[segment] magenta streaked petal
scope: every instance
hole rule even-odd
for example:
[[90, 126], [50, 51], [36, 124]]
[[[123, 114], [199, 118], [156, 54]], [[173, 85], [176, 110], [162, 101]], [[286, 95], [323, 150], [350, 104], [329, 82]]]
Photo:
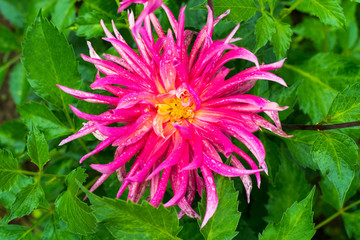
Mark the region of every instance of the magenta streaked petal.
[[239, 140], [251, 151], [254, 156], [258, 159], [260, 166], [264, 166], [263, 165], [265, 161], [265, 150], [263, 145], [259, 139], [252, 134], [246, 131], [246, 130], [239, 126], [231, 125], [225, 125], [220, 127], [222, 128], [222, 129], [235, 137]]
[[156, 95], [152, 94], [153, 93], [141, 92], [137, 92], [135, 93], [131, 93], [122, 97], [118, 104], [116, 108], [119, 109], [126, 109], [130, 108], [139, 103], [145, 102], [147, 103], [154, 104], [156, 101]]
[[118, 10], [118, 13], [124, 10], [129, 7], [132, 3], [145, 3], [149, 1], [150, 0], [123, 0], [121, 3], [121, 4]]
[[73, 89], [57, 84], [58, 87], [65, 92], [79, 99], [86, 100], [84, 101], [95, 103], [109, 104], [113, 105], [117, 105], [119, 101], [119, 98], [115, 97], [111, 97], [85, 92], [78, 90]]
[[134, 156], [144, 145], [146, 141], [146, 138], [144, 138], [132, 145], [127, 147], [118, 158], [116, 158], [113, 162], [106, 164], [91, 164], [90, 167], [97, 171], [102, 173], [105, 174], [111, 174], [116, 171], [116, 169], [120, 168], [122, 166]]
[[174, 32], [176, 37], [177, 37], [178, 25], [178, 23], [176, 19], [169, 8], [164, 4], [161, 5], [161, 6], [164, 10], [166, 14], [167, 15], [171, 26]]
[[[120, 198], [120, 197], [125, 190], [128, 186], [131, 183], [125, 179], [124, 180], [124, 181], [121, 186], [117, 194], [116, 198]], [[138, 168], [140, 165], [140, 161], [136, 160], [134, 163], [127, 176], [131, 176], [135, 174], [138, 169]], [[119, 168], [125, 167], [125, 165], [124, 165]]]
[[[247, 198], [247, 202], [250, 203], [250, 195], [252, 188], [252, 181], [250, 176], [248, 175], [243, 175], [239, 177], [243, 183], [246, 192]], [[241, 169], [245, 169], [245, 168], [241, 163], [235, 156], [231, 156], [231, 164], [235, 167]]]
[[223, 55], [218, 61], [216, 65], [218, 66], [217, 70], [218, 69], [226, 63], [231, 60], [238, 59], [243, 59], [252, 62], [259, 68], [259, 63], [257, 58], [253, 53], [248, 50], [244, 48], [239, 47], [239, 48], [232, 50]]
[[108, 122], [108, 124], [115, 122], [124, 123], [136, 119], [136, 118], [139, 114], [139, 110], [137, 109], [124, 109], [126, 110], [119, 109], [111, 110], [102, 114], [98, 115], [93, 115], [81, 112], [80, 110], [75, 107], [71, 105], [69, 105], [74, 114], [80, 118], [93, 121]]
[[133, 70], [143, 78], [150, 77], [150, 71], [147, 65], [143, 61], [140, 57], [140, 56], [127, 45], [121, 41], [116, 39], [109, 38], [105, 38], [103, 39], [111, 43], [118, 52], [119, 53], [121, 57], [128, 60], [128, 64], [133, 68]]
[[290, 138], [294, 136], [295, 135], [287, 135], [282, 129], [275, 126], [265, 119], [259, 116], [254, 114], [253, 117], [254, 121], [260, 126], [272, 132], [277, 135], [282, 136], [280, 137]]
[[144, 181], [149, 172], [154, 165], [157, 160], [163, 155], [167, 148], [169, 144], [169, 141], [165, 140], [162, 140], [162, 141], [158, 143], [160, 149], [154, 153], [150, 154], [152, 156], [146, 161], [146, 165], [142, 167], [138, 173], [133, 176], [128, 177], [127, 180], [127, 181], [136, 182], [140, 182]]
[[192, 218], [195, 218], [200, 220], [201, 218], [199, 214], [197, 213], [196, 212], [191, 206], [185, 198], [183, 198], [179, 201], [178, 205], [181, 210], [187, 215]]
[[185, 146], [185, 141], [181, 138], [179, 134], [174, 134], [174, 146], [172, 150], [162, 163], [158, 165], [156, 169], [146, 178], [147, 181], [151, 179], [153, 177], [158, 174], [164, 169], [169, 168], [178, 163], [179, 160], [183, 153]]
[[105, 89], [106, 85], [114, 84], [128, 87], [129, 88], [135, 90], [141, 90], [148, 89], [146, 90], [152, 89], [152, 86], [145, 83], [140, 79], [135, 77], [131, 74], [127, 73], [129, 74], [119, 75], [109, 75], [106, 77], [100, 78], [93, 82], [90, 86], [93, 89]]
[[162, 0], [149, 0], [148, 2], [147, 0], [147, 5], [145, 5], [144, 9], [137, 19], [134, 26], [131, 30], [136, 34], [138, 33], [138, 28], [140, 27], [144, 20], [146, 16], [147, 16], [161, 6], [162, 2]]
[[259, 172], [264, 171], [263, 169], [251, 170], [242, 169], [231, 167], [216, 160], [212, 158], [211, 158], [205, 154], [204, 155], [204, 163], [208, 168], [217, 173], [224, 176], [229, 177], [238, 177], [244, 175], [254, 174]]
[[114, 142], [116, 138], [114, 137], [110, 137], [108, 138], [103, 141], [92, 151], [85, 155], [80, 159], [80, 163], [81, 163], [89, 157], [100, 152], [102, 150], [113, 143]]
[[141, 115], [131, 127], [118, 139], [113, 143], [113, 146], [119, 146], [121, 145], [126, 146], [135, 143], [141, 139], [152, 129], [152, 125], [153, 119], [155, 116], [155, 114], [151, 112], [146, 114]]
[[81, 54], [81, 56], [83, 59], [83, 60], [94, 64], [99, 71], [106, 75], [116, 75], [122, 72], [123, 70], [121, 67], [111, 62], [105, 60], [94, 58], [89, 57], [83, 54]]
[[153, 198], [151, 199], [150, 204], [154, 206], [154, 207], [158, 207], [161, 202], [166, 190], [170, 176], [171, 170], [171, 168], [168, 168], [164, 169], [160, 182], [157, 188], [157, 190]]
[[217, 17], [214, 21], [214, 26], [221, 20], [225, 17], [230, 13], [230, 9], [227, 10], [227, 11]]
[[235, 28], [233, 30], [227, 37], [224, 41], [226, 43], [230, 43], [230, 41], [231, 41], [233, 37], [236, 33], [240, 26], [240, 24], [237, 24]]
[[100, 23], [100, 24], [103, 29], [105, 33], [108, 38], [115, 38], [107, 28], [103, 20], [101, 18]]
[[78, 132], [70, 136], [65, 139], [62, 140], [59, 144], [59, 146], [61, 146], [65, 144], [78, 138], [82, 137], [91, 133], [95, 131], [96, 131], [97, 127], [95, 126], [94, 122], [90, 121], [85, 124], [84, 125]]
[[262, 98], [256, 96], [250, 95], [237, 95], [228, 97], [220, 98], [219, 98], [204, 102], [203, 105], [203, 106], [210, 107], [215, 107], [223, 105], [226, 105], [234, 103], [245, 103], [249, 104], [263, 108], [266, 105], [267, 101]]
[[[102, 174], [101, 177], [98, 178], [98, 179], [93, 185], [90, 189], [89, 191], [92, 192], [96, 190], [111, 174]], [[85, 196], [84, 200], [88, 197], [86, 196]]]
[[218, 205], [218, 199], [217, 195], [215, 182], [211, 170], [207, 167], [203, 165], [201, 168], [201, 171], [203, 175], [205, 183], [207, 195], [207, 205], [205, 215], [202, 224], [200, 228], [203, 228], [211, 217], [213, 216]]

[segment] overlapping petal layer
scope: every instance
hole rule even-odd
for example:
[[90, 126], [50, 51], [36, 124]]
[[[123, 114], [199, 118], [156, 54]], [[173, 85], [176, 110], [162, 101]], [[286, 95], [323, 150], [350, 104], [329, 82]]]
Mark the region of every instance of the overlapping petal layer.
[[[145, 3], [144, 11], [135, 23], [133, 14], [129, 12], [129, 22], [139, 54], [126, 43], [120, 33], [114, 28], [114, 36], [102, 23], [106, 36], [105, 40], [112, 44], [120, 56], [105, 54], [100, 58], [89, 43], [90, 57], [82, 55], [84, 60], [93, 63], [100, 73], [90, 88], [105, 90], [114, 95], [110, 97], [81, 91], [59, 86], [65, 92], [85, 101], [111, 105], [111, 109], [101, 115], [93, 115], [82, 112], [75, 107], [71, 107], [76, 115], [88, 121], [79, 131], [61, 142], [63, 144], [92, 132], [101, 142], [95, 149], [83, 157], [80, 162], [111, 145], [116, 147], [114, 160], [106, 164], [91, 164], [92, 168], [103, 174], [90, 190], [94, 191], [112, 174], [116, 172], [121, 183], [117, 197], [121, 196], [125, 189], [129, 187], [128, 199], [137, 203], [147, 187], [151, 189], [148, 199], [152, 205], [158, 206], [162, 200], [169, 181], [174, 195], [164, 206], [169, 207], [177, 204], [181, 210], [179, 218], [185, 214], [192, 217], [200, 218], [191, 206], [198, 191], [199, 196], [204, 188], [207, 192], [207, 208], [202, 228], [216, 211], [218, 201], [213, 173], [231, 177], [240, 177], [245, 187], [249, 202], [252, 185], [250, 174], [254, 174], [260, 187], [260, 171], [267, 171], [264, 148], [261, 141], [252, 133], [263, 128], [283, 137], [291, 137], [282, 131], [278, 113], [286, 108], [262, 98], [245, 93], [253, 87], [257, 80], [262, 79], [276, 82], [286, 86], [284, 80], [269, 71], [281, 68], [283, 61], [261, 66], [256, 56], [248, 50], [231, 44], [238, 39], [233, 38], [238, 26], [223, 40], [212, 40], [213, 28], [229, 11], [215, 19], [209, 8], [207, 23], [199, 33], [184, 30], [185, 14], [185, 7], [181, 9], [178, 20], [174, 17], [170, 10], [158, 0], [139, 0], [137, 1], [124, 1], [120, 9], [124, 9], [132, 3]], [[227, 78], [230, 71], [224, 64], [234, 59], [241, 59], [252, 62], [255, 66]], [[161, 5], [169, 19], [172, 29], [163, 31], [153, 11]], [[257, 161], [253, 159], [232, 143], [231, 137], [235, 137], [249, 149]], [[219, 153], [231, 159], [231, 166], [224, 163]], [[273, 120], [275, 125], [259, 115], [262, 111]], [[113, 127], [108, 125], [121, 122], [122, 127]], [[132, 166], [128, 163], [135, 156]], [[244, 164], [252, 168], [246, 170]], [[152, 35], [154, 29], [157, 37]]]

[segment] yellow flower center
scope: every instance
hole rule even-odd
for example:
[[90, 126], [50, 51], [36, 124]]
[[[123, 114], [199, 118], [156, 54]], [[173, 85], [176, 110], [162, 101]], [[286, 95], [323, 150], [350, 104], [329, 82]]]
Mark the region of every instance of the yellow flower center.
[[[189, 105], [191, 106], [184, 107], [181, 102], [180, 98], [174, 97], [176, 98], [166, 99], [163, 104], [156, 104], [158, 114], [163, 116], [165, 117], [169, 117], [170, 122], [175, 122], [180, 121], [184, 119], [186, 119], [191, 122], [194, 116], [194, 106]], [[190, 100], [188, 97], [187, 98], [183, 98], [183, 103], [186, 105]]]

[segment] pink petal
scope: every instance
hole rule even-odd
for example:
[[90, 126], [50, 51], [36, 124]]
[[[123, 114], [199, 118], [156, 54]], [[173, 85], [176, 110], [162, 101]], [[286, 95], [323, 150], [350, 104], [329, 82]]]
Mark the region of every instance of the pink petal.
[[201, 171], [203, 175], [205, 182], [207, 194], [207, 203], [206, 212], [201, 226], [200, 229], [202, 229], [214, 214], [218, 205], [218, 199], [217, 195], [215, 182], [211, 171], [209, 168], [203, 165], [201, 168]]

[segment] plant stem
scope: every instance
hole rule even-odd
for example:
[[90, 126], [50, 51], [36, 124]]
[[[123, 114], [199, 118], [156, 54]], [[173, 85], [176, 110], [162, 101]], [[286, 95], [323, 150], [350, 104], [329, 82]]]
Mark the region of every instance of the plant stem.
[[3, 68], [4, 69], [9, 67], [21, 58], [21, 54], [19, 54], [17, 55], [5, 63], [4, 65], [0, 67], [0, 72]]
[[303, 0], [297, 0], [295, 3], [290, 6], [290, 8], [285, 9], [285, 11], [280, 18], [280, 20], [282, 20], [287, 16], [294, 10], [295, 10], [297, 6], [301, 4]]
[[62, 178], [66, 177], [66, 175], [50, 174], [42, 173], [38, 172], [34, 172], [23, 170], [18, 170], [13, 172], [18, 172], [18, 173], [27, 175], [36, 176], [40, 176], [40, 175], [45, 177], [52, 178]]
[[288, 124], [284, 124], [283, 127], [284, 129], [299, 130], [316, 130], [314, 131], [320, 130], [324, 130], [339, 129], [343, 128], [356, 127], [360, 126], [360, 121], [356, 121], [354, 122], [350, 122], [337, 124], [325, 125], [318, 124], [316, 125], [304, 125]]
[[54, 210], [52, 208], [48, 213], [44, 215], [35, 223], [29, 228], [28, 228], [26, 232], [19, 237], [18, 239], [24, 239], [33, 229], [39, 225], [50, 216], [53, 214]]
[[316, 230], [322, 227], [333, 220], [334, 219], [348, 210], [357, 205], [360, 204], [360, 200], [359, 200], [355, 202], [343, 208], [342, 208], [339, 210], [334, 214], [329, 217], [314, 227], [314, 230]]

